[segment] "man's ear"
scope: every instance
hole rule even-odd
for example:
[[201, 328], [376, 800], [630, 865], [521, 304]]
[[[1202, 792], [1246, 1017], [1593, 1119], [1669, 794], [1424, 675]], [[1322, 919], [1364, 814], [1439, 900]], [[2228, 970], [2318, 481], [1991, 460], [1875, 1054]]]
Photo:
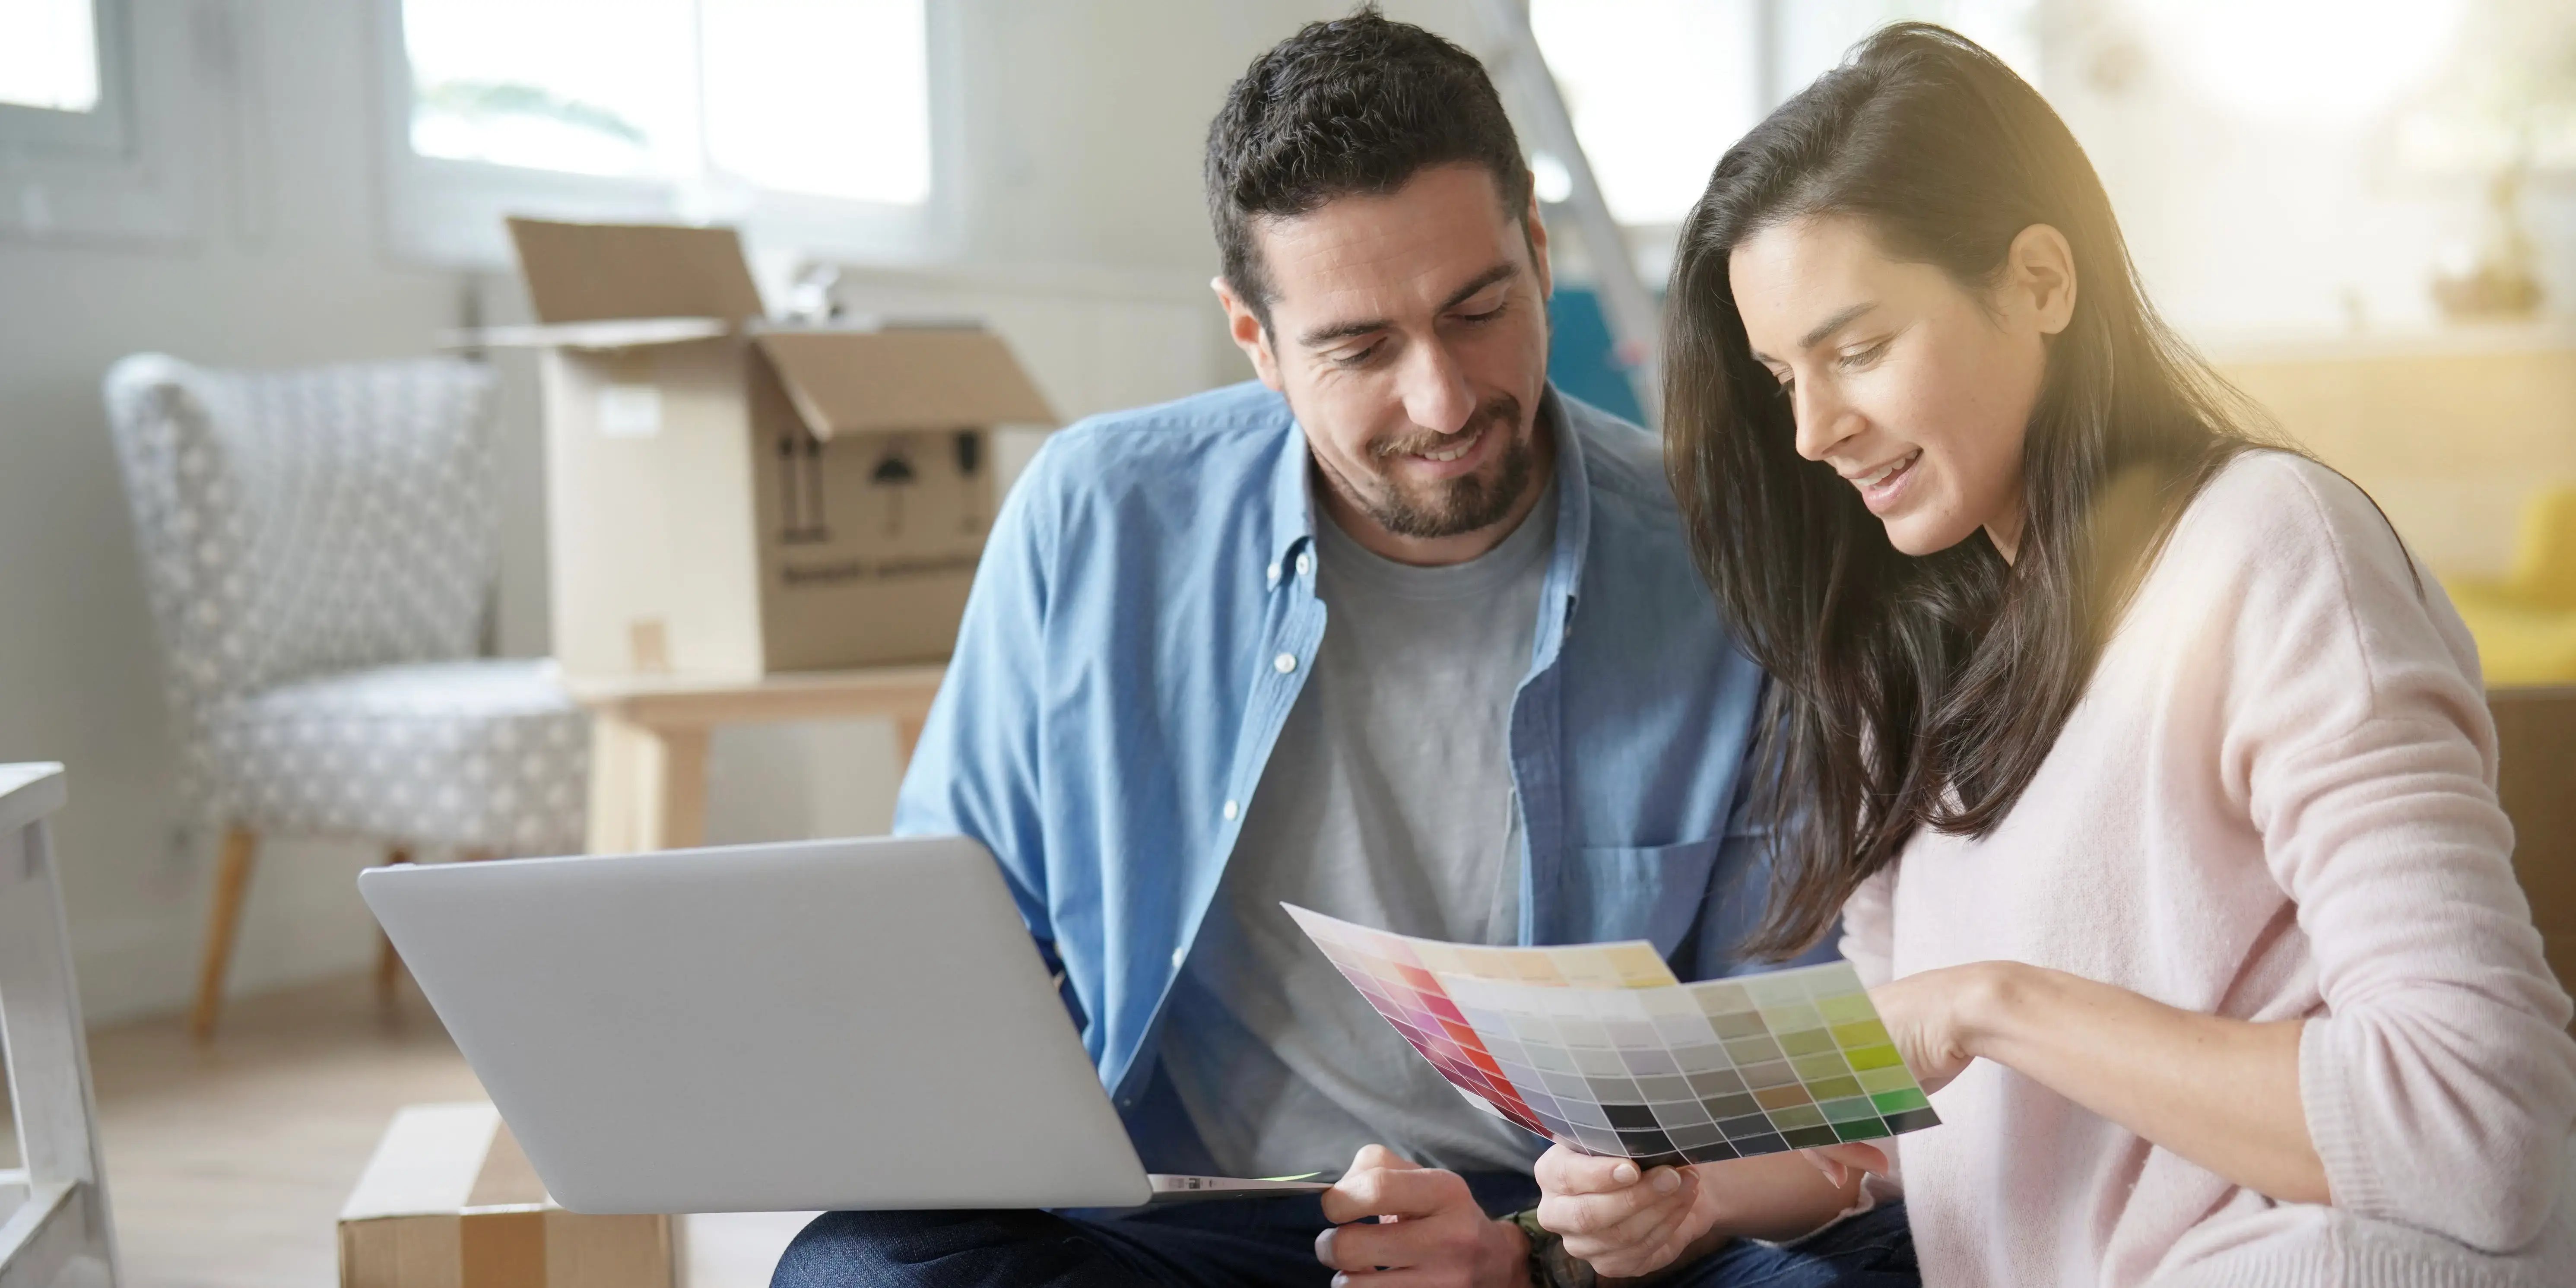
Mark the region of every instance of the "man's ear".
[[1279, 368], [1266, 327], [1261, 318], [1238, 296], [1222, 275], [1211, 279], [1210, 284], [1227, 316], [1230, 337], [1251, 361], [1261, 382], [1274, 391], [1283, 389]]
[[2061, 231], [2048, 224], [2032, 224], [2016, 235], [2007, 252], [2005, 289], [2015, 297], [2014, 303], [2030, 310], [2031, 319], [2041, 334], [2057, 335], [2069, 326], [2078, 291], [2077, 273], [2070, 243]]

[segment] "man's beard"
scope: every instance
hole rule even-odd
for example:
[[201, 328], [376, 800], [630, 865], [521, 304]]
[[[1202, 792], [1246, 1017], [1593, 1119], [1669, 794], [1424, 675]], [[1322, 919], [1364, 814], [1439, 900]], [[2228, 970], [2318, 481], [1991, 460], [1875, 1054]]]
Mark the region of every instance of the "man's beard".
[[[1364, 495], [1355, 499], [1374, 522], [1395, 535], [1419, 539], [1444, 538], [1484, 529], [1503, 520], [1531, 486], [1535, 471], [1533, 436], [1522, 434], [1522, 407], [1516, 398], [1503, 394], [1481, 409], [1477, 420], [1482, 432], [1505, 435], [1491, 483], [1479, 472], [1415, 489], [1402, 488], [1388, 473], [1379, 472]], [[1443, 439], [1416, 436], [1381, 444], [1370, 455], [1379, 461], [1440, 446]]]

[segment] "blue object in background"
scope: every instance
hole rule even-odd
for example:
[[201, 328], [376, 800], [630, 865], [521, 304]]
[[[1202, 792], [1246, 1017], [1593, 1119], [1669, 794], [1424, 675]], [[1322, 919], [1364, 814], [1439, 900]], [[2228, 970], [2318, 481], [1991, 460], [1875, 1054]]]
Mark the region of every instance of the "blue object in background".
[[1557, 284], [1550, 304], [1552, 328], [1549, 375], [1562, 392], [1630, 421], [1643, 424], [1643, 409], [1626, 372], [1613, 362], [1614, 343], [1597, 293], [1589, 288]]

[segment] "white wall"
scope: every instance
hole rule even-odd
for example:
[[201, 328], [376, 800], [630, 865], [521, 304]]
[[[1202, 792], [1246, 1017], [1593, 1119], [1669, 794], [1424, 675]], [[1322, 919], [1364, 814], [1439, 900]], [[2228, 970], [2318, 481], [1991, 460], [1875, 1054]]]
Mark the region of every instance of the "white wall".
[[[2567, 483], [2576, 429], [2563, 388], [2544, 368], [2565, 362], [2576, 322], [2576, 175], [2543, 176], [2525, 192], [2523, 212], [2540, 258], [2545, 318], [2519, 326], [2446, 326], [2429, 287], [2445, 249], [2475, 245], [2488, 213], [2478, 178], [2411, 173], [2395, 159], [2388, 104], [2305, 121], [2213, 100], [2171, 46], [2145, 28], [2147, 7], [2104, 0], [2052, 0], [2060, 37], [2046, 52], [2045, 92], [2084, 145], [2110, 194], [2149, 294], [2171, 321], [2223, 367], [2297, 360], [2365, 364], [2384, 397], [2363, 411], [2330, 402], [2273, 406], [2306, 446], [2368, 488], [2420, 556], [2444, 574], [2501, 575], [2517, 551], [2519, 513], [2535, 491]], [[2488, 366], [2458, 366], [2455, 355], [2488, 353]], [[2514, 354], [2540, 367], [2514, 375]], [[2267, 377], [2267, 398], [2283, 392]]]
[[[2362, 109], [2334, 122], [2269, 117], [2213, 101], [2169, 52], [2137, 34], [2142, 22], [2109, 0], [2055, 0], [2062, 37], [2047, 49], [2046, 94], [2082, 142], [2106, 185], [2153, 298], [2174, 322], [2216, 344], [2291, 334], [2330, 335], [2361, 326], [2376, 331], [2428, 328], [2439, 322], [2428, 290], [2436, 259], [2450, 245], [2475, 242], [2485, 213], [2477, 180], [2409, 173], [2395, 161], [2384, 107]], [[2576, 315], [2576, 184], [2564, 175], [2534, 183], [2524, 205], [2540, 250], [2551, 312]], [[2104, 59], [2114, 60], [2125, 75], [2104, 77]]]
[[[377, 212], [375, 15], [357, 0], [133, 0], [139, 41], [195, 61], [167, 127], [185, 141], [188, 236], [155, 245], [0, 237], [0, 760], [59, 759], [70, 764], [72, 800], [58, 831], [79, 972], [93, 1021], [169, 1007], [188, 995], [199, 949], [209, 837], [179, 838], [156, 649], [96, 389], [103, 370], [122, 354], [156, 348], [209, 364], [277, 365], [423, 353], [477, 293], [489, 318], [515, 312], [514, 287], [389, 260]], [[989, 299], [1023, 276], [1054, 292], [1126, 294], [1166, 339], [1121, 350], [1106, 336], [1029, 357], [1063, 410], [1089, 410], [1128, 389], [1201, 387], [1241, 371], [1221, 349], [1172, 336], [1172, 311], [1214, 266], [1198, 190], [1198, 148], [1219, 95], [1252, 56], [1305, 19], [1344, 6], [1283, 0], [1191, 5], [1150, 0], [954, 0], [964, 38], [957, 50], [969, 295]], [[892, 799], [890, 738], [880, 726], [805, 726], [718, 739], [710, 827], [721, 839], [881, 829]], [[362, 965], [374, 943], [350, 877], [370, 856], [348, 845], [279, 840], [263, 852], [233, 979], [239, 992]], [[506, 560], [499, 634], [505, 653], [544, 649], [539, 457], [524, 371], [511, 370], [505, 420]]]
[[[203, 75], [182, 122], [194, 168], [185, 218], [197, 231], [181, 244], [141, 246], [0, 240], [0, 759], [57, 759], [69, 763], [72, 800], [57, 835], [84, 997], [97, 1017], [173, 1004], [189, 989], [199, 937], [204, 847], [178, 844], [156, 648], [97, 391], [105, 366], [124, 353], [157, 348], [215, 364], [285, 364], [421, 352], [432, 329], [453, 324], [459, 284], [445, 275], [387, 265], [374, 252], [364, 6], [324, 2], [273, 5], [257, 38], [266, 69], [256, 162], [230, 153], [231, 127], [249, 107]], [[353, 857], [330, 846], [279, 845], [266, 856], [239, 965], [245, 984], [304, 974], [315, 961], [360, 959], [367, 927], [351, 919]], [[133, 6], [137, 24], [197, 24], [202, 10], [148, 0]]]

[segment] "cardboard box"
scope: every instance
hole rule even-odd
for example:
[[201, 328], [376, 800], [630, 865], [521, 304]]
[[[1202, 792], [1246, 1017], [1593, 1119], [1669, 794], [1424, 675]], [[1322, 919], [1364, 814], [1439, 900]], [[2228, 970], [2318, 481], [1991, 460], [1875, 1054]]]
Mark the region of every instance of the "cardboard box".
[[2495, 724], [2499, 753], [2497, 795], [2516, 833], [2512, 863], [2544, 942], [2544, 953], [2563, 988], [2576, 983], [2576, 798], [2566, 788], [2576, 777], [2576, 687], [2489, 688], [2487, 696]]
[[410, 1106], [398, 1112], [338, 1220], [341, 1288], [676, 1288], [683, 1263], [676, 1217], [653, 1215], [594, 1216], [566, 1212], [552, 1202], [514, 1139], [488, 1102]]
[[732, 229], [568, 224], [514, 219], [510, 226], [539, 326], [486, 333], [485, 342], [543, 346], [553, 641], [556, 655], [572, 673], [673, 672], [738, 675], [945, 659], [996, 507], [991, 427], [1054, 424], [1054, 416], [1002, 339], [976, 327], [813, 329], [761, 323], [759, 298]]

